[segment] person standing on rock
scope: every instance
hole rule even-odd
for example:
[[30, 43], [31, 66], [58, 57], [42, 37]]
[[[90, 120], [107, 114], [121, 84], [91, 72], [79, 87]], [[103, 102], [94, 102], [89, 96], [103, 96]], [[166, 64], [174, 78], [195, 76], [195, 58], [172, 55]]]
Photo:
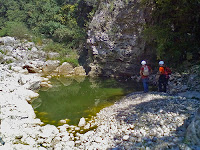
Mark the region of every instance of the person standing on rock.
[[164, 63], [164, 61], [159, 61], [159, 67], [160, 65], [159, 70], [157, 74], [158, 76], [158, 88], [159, 92], [166, 92], [167, 81], [168, 81], [166, 77]]
[[147, 62], [143, 60], [141, 63], [142, 67], [140, 69], [140, 74], [143, 84], [145, 94], [146, 93], [149, 91], [149, 76], [152, 70], [151, 67], [150, 67], [145, 63]]

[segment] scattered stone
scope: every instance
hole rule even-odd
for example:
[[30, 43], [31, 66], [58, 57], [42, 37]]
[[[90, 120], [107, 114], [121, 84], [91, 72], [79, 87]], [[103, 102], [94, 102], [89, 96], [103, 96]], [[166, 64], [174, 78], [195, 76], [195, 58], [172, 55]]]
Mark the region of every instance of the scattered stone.
[[[32, 91], [37, 90], [41, 87], [40, 86], [41, 82], [39, 81], [35, 81], [37, 82], [32, 83], [28, 89], [30, 90], [34, 90]], [[24, 82], [22, 80], [22, 79], [19, 81], [22, 85]]]
[[102, 142], [102, 138], [100, 137], [98, 137], [94, 140], [98, 143], [101, 143]]
[[82, 127], [86, 125], [86, 122], [84, 117], [82, 117], [79, 122], [78, 125], [80, 127]]
[[123, 135], [123, 140], [126, 141], [129, 139], [129, 135], [125, 135], [124, 137]]
[[38, 69], [33, 66], [29, 65], [26, 65], [21, 68], [25, 69], [26, 68], [27, 69], [29, 73], [38, 73], [40, 71]]
[[66, 120], [60, 120], [59, 122], [63, 124], [67, 123], [66, 122]]
[[3, 146], [5, 143], [0, 136], [0, 142]]

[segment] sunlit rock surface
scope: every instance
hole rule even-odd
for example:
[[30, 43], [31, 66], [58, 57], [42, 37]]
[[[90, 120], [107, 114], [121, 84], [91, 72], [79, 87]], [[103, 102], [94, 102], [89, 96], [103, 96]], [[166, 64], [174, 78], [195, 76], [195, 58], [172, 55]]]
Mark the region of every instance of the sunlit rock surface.
[[93, 58], [89, 65], [91, 72], [88, 74], [91, 76], [101, 75], [106, 76], [131, 76], [137, 74], [139, 69], [141, 60], [144, 59], [149, 63], [150, 63], [154, 55], [152, 49], [148, 48], [142, 34], [143, 29], [146, 22], [146, 19], [150, 19], [150, 13], [147, 13], [148, 9], [152, 9], [142, 7], [140, 0], [133, 0], [129, 1], [121, 0], [116, 1], [112, 0], [110, 1], [100, 1], [99, 7], [94, 16], [89, 26], [87, 43], [89, 51], [88, 55]]

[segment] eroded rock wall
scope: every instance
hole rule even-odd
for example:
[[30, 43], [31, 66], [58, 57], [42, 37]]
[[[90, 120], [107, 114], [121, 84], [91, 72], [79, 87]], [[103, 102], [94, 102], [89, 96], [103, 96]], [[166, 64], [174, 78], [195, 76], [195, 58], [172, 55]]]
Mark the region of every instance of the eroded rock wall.
[[109, 76], [130, 76], [138, 74], [141, 60], [145, 59], [150, 63], [152, 59], [153, 55], [152, 56], [153, 51], [148, 49], [145, 41], [142, 34], [143, 29], [147, 19], [149, 19], [149, 14], [147, 14], [147, 8], [144, 8], [139, 0], [120, 0], [104, 1], [102, 0], [98, 9], [89, 26], [87, 43], [88, 45], [88, 51], [92, 59], [90, 65], [91, 70], [88, 75], [94, 76], [98, 75]]

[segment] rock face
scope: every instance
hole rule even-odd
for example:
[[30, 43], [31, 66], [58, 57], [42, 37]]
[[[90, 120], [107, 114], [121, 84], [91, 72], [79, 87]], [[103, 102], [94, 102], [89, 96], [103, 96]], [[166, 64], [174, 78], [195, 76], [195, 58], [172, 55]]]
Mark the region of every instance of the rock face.
[[187, 130], [186, 136], [186, 140], [187, 140], [195, 145], [196, 145], [200, 146], [200, 108], [199, 108], [195, 116], [195, 117], [188, 127]]
[[91, 56], [93, 61], [89, 65], [91, 69], [89, 75], [94, 76], [98, 75], [111, 76], [131, 76], [137, 73], [139, 69], [141, 60], [144, 59], [151, 63], [152, 56], [152, 50], [147, 50], [145, 41], [142, 37], [142, 33], [144, 26], [145, 22], [145, 18], [148, 18], [145, 12], [148, 11], [142, 8], [140, 0], [132, 0], [128, 2], [124, 0], [119, 0], [115, 1], [114, 0], [107, 2], [101, 1], [98, 9], [89, 26], [88, 37], [87, 41], [89, 50], [88, 52]]

